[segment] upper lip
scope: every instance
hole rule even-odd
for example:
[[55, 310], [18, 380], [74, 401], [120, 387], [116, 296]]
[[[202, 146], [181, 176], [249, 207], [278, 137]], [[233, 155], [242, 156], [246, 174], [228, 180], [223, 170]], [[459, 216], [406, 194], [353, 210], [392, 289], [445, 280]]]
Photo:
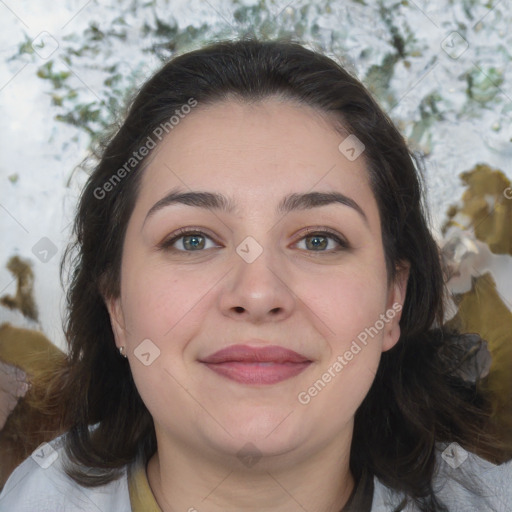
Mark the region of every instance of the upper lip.
[[246, 362], [248, 363], [253, 362], [298, 363], [311, 362], [308, 358], [296, 352], [281, 346], [269, 345], [262, 347], [254, 347], [247, 345], [236, 344], [222, 349], [208, 356], [200, 361], [204, 363]]

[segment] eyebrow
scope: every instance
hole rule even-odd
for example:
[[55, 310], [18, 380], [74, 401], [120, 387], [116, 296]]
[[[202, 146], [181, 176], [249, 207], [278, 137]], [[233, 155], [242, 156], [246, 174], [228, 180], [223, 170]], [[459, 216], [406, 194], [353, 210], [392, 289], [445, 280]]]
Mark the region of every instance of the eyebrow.
[[[168, 206], [175, 204], [182, 204], [200, 208], [217, 210], [232, 213], [236, 208], [235, 202], [222, 194], [210, 192], [196, 191], [184, 192], [177, 189], [173, 190], [154, 204], [147, 213], [144, 223], [153, 215], [158, 211]], [[278, 214], [285, 214], [297, 210], [307, 210], [331, 204], [341, 204], [349, 207], [355, 210], [362, 218], [367, 226], [369, 226], [367, 217], [365, 213], [358, 203], [351, 198], [339, 192], [309, 192], [304, 194], [293, 193], [284, 197], [278, 205], [276, 210]]]

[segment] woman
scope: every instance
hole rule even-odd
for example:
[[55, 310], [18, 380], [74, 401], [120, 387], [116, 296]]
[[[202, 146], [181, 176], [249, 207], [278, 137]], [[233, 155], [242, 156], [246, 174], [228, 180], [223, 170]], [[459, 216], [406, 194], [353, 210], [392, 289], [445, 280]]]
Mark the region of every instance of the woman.
[[420, 180], [404, 140], [362, 85], [333, 61], [291, 42], [226, 41], [174, 58], [145, 85], [134, 100], [126, 120], [106, 148], [81, 197], [75, 225], [77, 239], [68, 307], [69, 372], [62, 383], [70, 431], [52, 443], [42, 446], [12, 474], [0, 498], [0, 510], [93, 510], [230, 511], [503, 510], [512, 497], [510, 454], [491, 429], [489, 399], [457, 376], [464, 354], [456, 334], [442, 331], [444, 287], [439, 253], [423, 215]]

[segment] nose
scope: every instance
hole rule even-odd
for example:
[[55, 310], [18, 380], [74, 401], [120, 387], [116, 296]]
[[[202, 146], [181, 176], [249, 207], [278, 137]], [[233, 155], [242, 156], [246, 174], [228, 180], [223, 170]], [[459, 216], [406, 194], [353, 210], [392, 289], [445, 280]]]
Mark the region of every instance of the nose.
[[250, 263], [246, 262], [242, 258], [235, 254], [234, 271], [229, 273], [222, 289], [220, 299], [220, 307], [223, 314], [237, 320], [243, 320], [258, 324], [273, 321], [283, 321], [291, 315], [296, 305], [296, 298], [284, 274], [283, 267], [279, 268], [276, 261], [271, 259], [268, 251], [264, 250], [262, 254], [254, 261]]

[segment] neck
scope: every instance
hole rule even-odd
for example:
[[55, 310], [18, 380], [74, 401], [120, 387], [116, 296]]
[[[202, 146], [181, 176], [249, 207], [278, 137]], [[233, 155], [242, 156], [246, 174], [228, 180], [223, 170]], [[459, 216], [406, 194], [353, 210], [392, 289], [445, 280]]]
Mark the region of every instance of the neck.
[[342, 450], [329, 446], [313, 451], [300, 459], [289, 454], [276, 457], [264, 457], [250, 467], [245, 467], [236, 456], [223, 460], [196, 453], [190, 454], [175, 444], [171, 446], [158, 442], [159, 450], [150, 460], [147, 468], [148, 480], [156, 500], [163, 512], [182, 510], [192, 512], [294, 512], [301, 510], [324, 512], [338, 512], [342, 510], [354, 488], [354, 481], [349, 469], [349, 449]]

